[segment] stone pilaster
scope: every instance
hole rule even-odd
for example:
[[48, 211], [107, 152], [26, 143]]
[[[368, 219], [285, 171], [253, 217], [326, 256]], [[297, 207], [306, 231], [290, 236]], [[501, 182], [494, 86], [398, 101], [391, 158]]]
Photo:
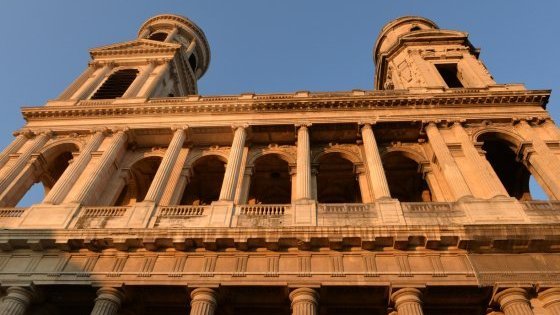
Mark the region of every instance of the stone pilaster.
[[127, 136], [126, 131], [120, 130], [113, 134], [111, 143], [101, 156], [90, 177], [91, 180], [85, 181], [79, 186], [76, 186], [71, 192], [69, 196], [69, 201], [76, 203], [83, 203], [91, 193], [98, 185], [101, 178], [101, 174], [108, 171], [108, 170], [114, 163], [118, 153], [126, 144]]
[[556, 125], [552, 119], [547, 119], [543, 122], [542, 126], [547, 132], [552, 139], [556, 141], [560, 141], [560, 128]]
[[315, 289], [309, 288], [298, 288], [291, 292], [289, 296], [291, 303], [292, 315], [316, 315], [318, 311], [318, 302], [319, 296]]
[[97, 131], [82, 150], [79, 155], [67, 168], [44, 199], [43, 203], [48, 204], [58, 204], [63, 201], [64, 198], [85, 168], [91, 159], [91, 153], [96, 150], [100, 146], [105, 137], [104, 131]]
[[436, 157], [443, 174], [449, 184], [449, 186], [456, 200], [467, 196], [472, 196], [471, 192], [451, 153], [440, 132], [437, 126], [434, 122], [429, 122], [425, 129], [430, 144]]
[[298, 129], [297, 136], [297, 164], [296, 189], [297, 195], [296, 199], [301, 200], [306, 200], [311, 199], [312, 194], [311, 175], [311, 163], [310, 140], [308, 128], [307, 124], [300, 124]]
[[10, 154], [16, 153], [27, 141], [29, 137], [28, 138], [28, 134], [24, 133], [19, 133], [16, 137], [0, 154], [0, 168], [4, 166], [9, 159]]
[[552, 315], [560, 315], [560, 288], [549, 288], [549, 289], [539, 292], [538, 299], [541, 300], [543, 308]]
[[398, 314], [401, 315], [422, 315], [423, 313], [422, 308], [421, 291], [415, 288], [403, 288], [398, 290], [391, 295], [391, 299], [394, 303]]
[[505, 315], [531, 315], [533, 314], [528, 297], [526, 289], [520, 288], [511, 288], [504, 290], [495, 295], [494, 300], [499, 304], [501, 309]]
[[0, 315], [24, 315], [32, 301], [35, 296], [34, 292], [31, 289], [23, 287], [9, 287], [7, 290], [7, 295], [1, 300], [0, 305]]
[[151, 62], [143, 68], [140, 74], [141, 75], [138, 75], [130, 86], [123, 95], [122, 98], [135, 97], [138, 93], [138, 92], [145, 83], [153, 71], [155, 67], [155, 63]]
[[0, 171], [0, 192], [4, 191], [14, 180], [24, 167], [29, 161], [32, 154], [37, 152], [47, 143], [51, 136], [50, 132], [38, 134], [33, 140], [33, 143], [24, 150], [12, 165], [7, 165], [7, 169]]
[[186, 138], [185, 128], [179, 128], [174, 133], [173, 137], [161, 162], [156, 173], [144, 200], [158, 203], [163, 193], [171, 172]]
[[497, 175], [487, 161], [481, 156], [468, 135], [462, 126], [460, 122], [455, 122], [453, 125], [453, 130], [455, 135], [460, 142], [463, 152], [471, 164], [483, 170], [469, 175], [474, 176], [477, 183], [482, 186], [483, 191], [488, 193], [487, 197], [504, 196], [508, 196], [508, 194]]
[[120, 289], [109, 287], [103, 287], [97, 290], [97, 297], [95, 300], [95, 304], [93, 309], [90, 315], [116, 315], [121, 307], [122, 302], [124, 298], [124, 293]]
[[370, 123], [366, 123], [361, 129], [363, 144], [364, 144], [365, 156], [369, 175], [370, 185], [374, 195], [374, 199], [387, 198], [391, 197], [381, 158], [379, 154], [377, 143]]
[[242, 126], [238, 126], [233, 129], [235, 129], [233, 142], [230, 151], [219, 198], [220, 201], [233, 201], [235, 196], [235, 189], [237, 185], [243, 155], [243, 151], [247, 134], [246, 128]]
[[153, 78], [147, 78], [147, 79], [140, 90], [136, 96], [139, 97], [146, 98], [150, 97], [164, 76], [167, 72], [169, 68], [169, 62], [166, 62], [155, 69], [151, 72], [150, 76], [153, 76]]
[[178, 27], [174, 27], [170, 33], [169, 33], [164, 41], [164, 42], [168, 43], [174, 40], [174, 38], [178, 33]]
[[209, 288], [195, 288], [191, 293], [191, 306], [190, 315], [213, 315], [217, 306], [216, 293], [213, 289]]

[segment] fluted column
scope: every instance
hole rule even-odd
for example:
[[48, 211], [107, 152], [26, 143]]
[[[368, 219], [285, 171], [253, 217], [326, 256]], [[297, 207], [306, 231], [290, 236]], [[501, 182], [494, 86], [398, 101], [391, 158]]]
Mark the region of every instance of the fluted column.
[[422, 315], [423, 313], [422, 308], [421, 291], [415, 288], [404, 288], [398, 290], [391, 295], [391, 300], [395, 303], [395, 308], [399, 315]]
[[235, 196], [235, 189], [237, 185], [243, 155], [243, 151], [247, 134], [246, 128], [243, 126], [235, 126], [234, 137], [230, 151], [227, 163], [223, 181], [219, 198], [220, 201], [233, 201]]
[[144, 200], [158, 203], [163, 193], [173, 167], [177, 160], [177, 158], [186, 138], [185, 128], [180, 128], [175, 131], [172, 139], [160, 164], [148, 191]]
[[96, 70], [72, 95], [69, 99], [75, 100], [79, 100], [88, 97], [91, 93], [107, 75], [112, 70], [113, 66], [112, 64], [106, 64], [101, 68]]
[[538, 299], [542, 301], [542, 305], [544, 309], [548, 311], [552, 315], [560, 315], [560, 288], [549, 288], [549, 289], [539, 292]]
[[533, 314], [528, 297], [526, 289], [521, 288], [509, 288], [498, 293], [493, 299], [499, 304], [501, 309], [505, 315], [531, 315]]
[[10, 154], [16, 153], [26, 142], [29, 138], [29, 133], [24, 132], [20, 132], [22, 133], [17, 134], [16, 138], [0, 153], [0, 168], [5, 165], [9, 158]]
[[560, 141], [560, 128], [556, 125], [552, 119], [546, 119], [542, 125], [542, 126], [547, 132], [552, 139], [556, 141]]
[[309, 288], [298, 288], [291, 292], [289, 296], [291, 303], [292, 315], [316, 315], [318, 310], [318, 302], [319, 296], [317, 292], [313, 289]]
[[209, 288], [195, 288], [191, 293], [191, 306], [190, 315], [213, 315], [217, 305], [216, 293], [213, 289]]
[[110, 166], [114, 163], [118, 153], [126, 143], [127, 138], [126, 131], [120, 130], [114, 134], [113, 134], [111, 143], [101, 156], [92, 173], [89, 180], [83, 182], [81, 186], [75, 188], [71, 193], [69, 197], [69, 201], [77, 203], [83, 203], [93, 190], [98, 184], [102, 174], [108, 170]]
[[475, 177], [478, 185], [482, 186], [483, 191], [487, 192], [489, 197], [500, 196], [508, 196], [508, 193], [500, 181], [500, 180], [486, 159], [481, 156], [468, 135], [462, 126], [460, 122], [455, 122], [453, 125], [453, 129], [454, 133], [461, 144], [464, 154], [473, 165], [479, 168], [481, 170], [470, 175]]
[[125, 98], [132, 97], [136, 96], [141, 88], [146, 82], [153, 71], [155, 67], [154, 63], [150, 62], [134, 80], [127, 90], [126, 91], [122, 96], [122, 98]]
[[58, 204], [63, 201], [64, 198], [83, 171], [91, 159], [91, 153], [99, 148], [105, 137], [104, 131], [97, 131], [92, 137], [76, 159], [71, 162], [44, 199], [43, 203], [50, 204]]
[[22, 170], [29, 160], [32, 154], [37, 152], [47, 143], [51, 136], [51, 132], [45, 132], [40, 134], [33, 139], [33, 143], [22, 152], [20, 156], [16, 160], [9, 168], [0, 172], [0, 192], [4, 191], [13, 181]]
[[150, 73], [154, 75], [154, 76], [151, 81], [149, 77], [136, 96], [139, 97], [146, 97], [144, 98], [150, 97], [150, 96], [154, 91], [168, 70], [169, 68], [169, 61], [158, 67], [160, 69], [155, 69]]
[[444, 140], [437, 126], [434, 122], [430, 122], [425, 128], [428, 139], [433, 151], [437, 158], [440, 167], [444, 176], [447, 180], [449, 186], [452, 191], [455, 198], [459, 199], [466, 196], [472, 196], [471, 192], [466, 182]]
[[1, 300], [0, 305], [0, 315], [24, 315], [28, 307], [31, 303], [35, 295], [33, 291], [27, 288], [21, 287], [9, 287], [7, 290], [7, 295]]
[[297, 136], [297, 164], [296, 166], [297, 170], [296, 181], [297, 199], [311, 199], [312, 195], [311, 174], [311, 161], [310, 140], [308, 128], [309, 125], [301, 124], [298, 129]]
[[391, 197], [381, 158], [379, 154], [377, 143], [370, 123], [366, 123], [361, 129], [367, 167], [369, 174], [371, 188], [374, 194], [374, 199], [387, 198]]
[[97, 290], [97, 297], [95, 300], [95, 304], [93, 309], [90, 315], [116, 315], [121, 307], [122, 302], [124, 298], [124, 293], [120, 290], [116, 288], [108, 287], [103, 287]]

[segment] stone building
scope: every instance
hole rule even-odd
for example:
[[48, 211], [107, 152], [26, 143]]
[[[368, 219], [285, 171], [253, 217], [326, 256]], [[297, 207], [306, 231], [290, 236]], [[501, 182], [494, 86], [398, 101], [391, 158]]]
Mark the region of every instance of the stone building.
[[[184, 16], [158, 15], [143, 23], [135, 40], [92, 49], [89, 67], [55, 100], [22, 110], [26, 123], [0, 155], [0, 254], [1, 314], [313, 314], [560, 314], [560, 131], [546, 112], [549, 90], [528, 90], [521, 84], [497, 84], [479, 58], [464, 32], [440, 29], [433, 21], [419, 17], [401, 17], [383, 27], [372, 52], [376, 64], [374, 89], [326, 93], [249, 94], [216, 96], [198, 96], [197, 81], [209, 67], [210, 48], [202, 30]], [[44, 185], [45, 199], [26, 209], [16, 205], [35, 182]], [[532, 200], [528, 182], [533, 175], [550, 200]]]

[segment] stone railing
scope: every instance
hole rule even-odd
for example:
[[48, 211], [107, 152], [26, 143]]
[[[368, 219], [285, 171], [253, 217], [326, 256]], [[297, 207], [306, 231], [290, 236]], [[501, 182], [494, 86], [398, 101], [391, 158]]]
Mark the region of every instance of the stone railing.
[[375, 211], [375, 207], [374, 204], [349, 203], [348, 203], [340, 203], [336, 204], [318, 204], [318, 212], [321, 213], [362, 213], [366, 212]]
[[317, 213], [318, 226], [361, 226], [372, 225], [376, 223], [378, 216], [375, 204], [347, 203], [339, 203], [335, 204], [318, 204]]
[[286, 225], [287, 223], [285, 216], [291, 209], [291, 204], [259, 204], [257, 205], [241, 205], [237, 207], [238, 214], [235, 226], [242, 227], [277, 227]]
[[528, 211], [560, 211], [560, 201], [524, 201], [526, 202], [522, 202], [524, 209]]
[[265, 205], [260, 204], [258, 205], [242, 205], [238, 206], [239, 212], [240, 215], [259, 216], [264, 216], [285, 215], [286, 209], [290, 207], [290, 205], [281, 204], [277, 204]]
[[161, 206], [158, 210], [153, 221], [149, 226], [158, 227], [175, 228], [204, 225], [204, 218], [208, 213], [212, 206], [184, 205], [180, 205], [178, 206]]
[[454, 225], [466, 221], [466, 215], [464, 211], [454, 203], [448, 202], [402, 202], [401, 206], [406, 223], [413, 225]]
[[126, 213], [131, 207], [120, 206], [122, 207], [83, 207], [80, 212], [74, 226], [76, 228], [106, 228], [117, 225], [108, 223], [115, 223], [124, 217]]
[[167, 206], [161, 207], [158, 213], [158, 217], [181, 217], [200, 216], [204, 215], [205, 210], [208, 206], [195, 206], [187, 205], [185, 206]]
[[28, 208], [21, 208], [18, 207], [14, 208], [0, 208], [0, 218], [18, 218], [22, 216], [27, 209]]

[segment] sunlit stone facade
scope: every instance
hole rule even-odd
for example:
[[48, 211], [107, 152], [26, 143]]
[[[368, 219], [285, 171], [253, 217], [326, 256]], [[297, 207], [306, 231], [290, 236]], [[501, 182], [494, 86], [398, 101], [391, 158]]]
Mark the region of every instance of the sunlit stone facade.
[[[207, 96], [197, 95], [197, 82], [210, 63], [210, 48], [203, 31], [185, 17], [160, 14], [143, 23], [135, 40], [92, 49], [89, 67], [55, 100], [22, 110], [27, 123], [0, 155], [0, 282], [4, 296], [0, 301], [0, 314], [349, 314], [560, 314], [560, 132], [545, 109], [551, 91], [527, 89], [521, 84], [496, 84], [464, 32], [440, 29], [434, 22], [420, 17], [403, 17], [386, 24], [374, 45], [375, 89], [325, 93], [252, 94]], [[29, 208], [17, 208], [18, 202], [35, 182], [45, 187], [45, 199]], [[532, 175], [550, 199], [546, 201], [532, 200], [528, 184]]]

